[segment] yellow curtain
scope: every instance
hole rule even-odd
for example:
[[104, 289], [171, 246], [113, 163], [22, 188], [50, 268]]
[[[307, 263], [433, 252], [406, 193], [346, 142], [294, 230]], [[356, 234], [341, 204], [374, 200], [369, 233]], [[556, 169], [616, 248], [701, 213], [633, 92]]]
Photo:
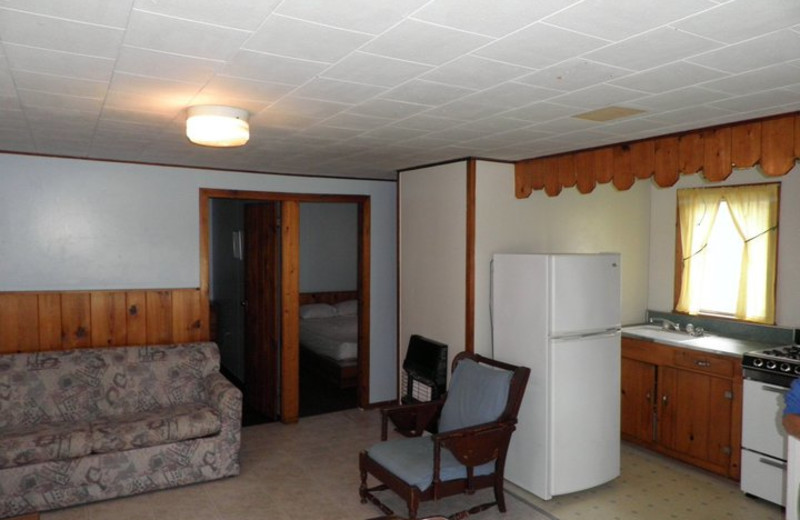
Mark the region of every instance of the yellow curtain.
[[705, 263], [704, 251], [719, 208], [719, 203], [723, 195], [716, 189], [684, 189], [677, 192], [681, 237], [681, 243], [683, 252], [682, 259], [683, 263], [680, 296], [676, 307], [677, 311], [693, 314], [698, 314], [700, 306], [700, 294], [702, 286], [699, 280], [702, 275]]
[[775, 323], [775, 290], [776, 262], [771, 260], [775, 258], [777, 245], [778, 205], [778, 184], [773, 184], [722, 188], [722, 194], [728, 205], [735, 225], [744, 242], [741, 274], [735, 318], [766, 323]]

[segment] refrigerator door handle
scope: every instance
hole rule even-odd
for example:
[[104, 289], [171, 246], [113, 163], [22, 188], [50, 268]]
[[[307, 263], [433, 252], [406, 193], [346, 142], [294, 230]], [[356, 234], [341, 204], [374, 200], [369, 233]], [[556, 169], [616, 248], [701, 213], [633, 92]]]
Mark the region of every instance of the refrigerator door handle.
[[599, 338], [608, 337], [612, 337], [620, 334], [621, 330], [617, 328], [606, 329], [606, 330], [591, 332], [576, 334], [572, 334], [556, 335], [551, 337], [552, 340], [557, 341], [580, 339], [592, 337]]

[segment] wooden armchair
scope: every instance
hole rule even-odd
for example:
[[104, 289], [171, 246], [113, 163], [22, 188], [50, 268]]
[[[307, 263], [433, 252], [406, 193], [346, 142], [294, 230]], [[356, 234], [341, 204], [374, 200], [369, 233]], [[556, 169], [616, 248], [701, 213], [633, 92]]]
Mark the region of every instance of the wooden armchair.
[[[383, 519], [396, 518], [393, 511], [374, 495], [377, 491], [392, 490], [404, 499], [408, 508], [409, 520], [416, 520], [420, 502], [433, 500], [461, 493], [471, 494], [478, 489], [493, 487], [495, 500], [452, 515], [449, 518], [461, 518], [497, 505], [501, 513], [506, 511], [503, 487], [505, 457], [530, 372], [528, 368], [511, 365], [474, 354], [462, 352], [453, 360], [451, 385], [447, 394], [439, 401], [386, 408], [382, 412], [381, 442], [360, 453], [359, 460], [361, 482], [359, 491], [362, 503], [369, 501], [378, 506], [385, 515]], [[405, 438], [387, 441], [389, 420]], [[371, 475], [381, 483], [371, 488], [367, 486], [367, 475]], [[422, 435], [427, 431], [433, 435]]]

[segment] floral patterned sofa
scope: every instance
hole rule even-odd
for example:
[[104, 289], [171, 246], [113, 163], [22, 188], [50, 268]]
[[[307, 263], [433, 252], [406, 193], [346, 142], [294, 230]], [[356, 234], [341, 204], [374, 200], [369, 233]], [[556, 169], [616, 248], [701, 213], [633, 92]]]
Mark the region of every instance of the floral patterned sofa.
[[237, 475], [239, 470], [242, 394], [220, 372], [218, 347], [213, 343], [107, 348], [0, 355], [0, 518], [106, 499]]

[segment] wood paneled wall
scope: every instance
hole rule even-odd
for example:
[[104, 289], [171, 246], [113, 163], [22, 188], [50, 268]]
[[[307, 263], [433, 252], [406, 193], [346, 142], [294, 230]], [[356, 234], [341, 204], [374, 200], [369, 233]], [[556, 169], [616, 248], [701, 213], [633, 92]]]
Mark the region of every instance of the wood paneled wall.
[[716, 182], [726, 180], [735, 168], [748, 168], [758, 165], [765, 175], [773, 177], [784, 175], [790, 171], [800, 156], [800, 112], [757, 120], [686, 132], [679, 134], [540, 158], [518, 161], [515, 165], [515, 189], [517, 198], [528, 198], [534, 190], [543, 190], [550, 196], [557, 196], [563, 188], [577, 187], [580, 193], [590, 193], [597, 184], [612, 182], [619, 191], [629, 190], [636, 180], [652, 178], [659, 187], [673, 186], [683, 174], [694, 174], [702, 171], [707, 181]]
[[161, 290], [36, 292], [12, 292], [0, 293], [0, 353], [10, 353], [92, 347], [155, 344], [200, 341], [209, 339], [208, 310], [202, 310], [200, 289], [165, 289]]

